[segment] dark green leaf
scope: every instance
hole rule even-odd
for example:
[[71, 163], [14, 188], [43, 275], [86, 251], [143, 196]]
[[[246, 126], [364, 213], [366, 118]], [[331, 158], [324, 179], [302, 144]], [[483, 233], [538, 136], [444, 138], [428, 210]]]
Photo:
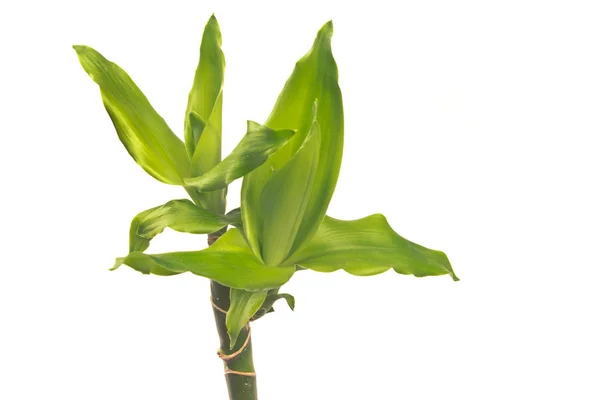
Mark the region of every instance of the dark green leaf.
[[180, 232], [199, 234], [210, 233], [215, 232], [230, 224], [232, 225], [240, 223], [240, 216], [233, 214], [229, 216], [218, 215], [203, 209], [186, 199], [180, 200], [172, 200], [163, 205], [142, 212], [133, 219], [130, 229], [130, 252], [147, 250], [150, 240], [160, 233], [167, 227]]
[[267, 158], [281, 147], [293, 136], [294, 132], [289, 130], [285, 130], [275, 131], [252, 121], [248, 121], [247, 128], [247, 133], [233, 151], [222, 161], [210, 170], [204, 174], [193, 178], [189, 178], [185, 180], [186, 186], [192, 187], [200, 191], [213, 191], [219, 189], [226, 188], [229, 183], [243, 176], [263, 164]]
[[177, 273], [190, 272], [216, 281], [226, 286], [234, 288], [250, 290], [261, 290], [279, 287], [289, 280], [295, 271], [294, 266], [282, 267], [267, 267], [253, 254], [239, 229], [234, 228], [225, 233], [214, 245], [204, 250], [150, 255], [139, 252], [132, 252], [128, 256], [118, 259], [113, 269], [125, 264], [140, 272], [164, 275], [166, 270], [170, 273]]
[[225, 215], [233, 221], [231, 224], [236, 227], [238, 228], [242, 228], [241, 213], [241, 208], [237, 208], [233, 209]]
[[326, 217], [313, 239], [284, 263], [294, 263], [313, 270], [323, 272], [331, 272], [339, 269], [343, 269], [352, 274], [363, 276], [378, 274], [393, 268], [397, 273], [414, 275], [419, 277], [449, 274], [454, 280], [458, 280], [446, 255], [440, 251], [428, 249], [405, 239], [397, 234], [390, 226], [384, 216], [380, 214], [376, 214], [358, 220], [344, 221]]
[[99, 85], [104, 105], [116, 129], [119, 138], [135, 161], [146, 171], [161, 182], [178, 185], [183, 184], [183, 178], [190, 176], [190, 162], [183, 143], [171, 130], [163, 119], [153, 108], [145, 96], [126, 73], [117, 65], [108, 60], [95, 50], [86, 46], [73, 46], [77, 53], [81, 64], [90, 77]]
[[226, 324], [230, 340], [230, 348], [233, 349], [237, 341], [238, 336], [242, 328], [248, 323], [250, 319], [261, 307], [267, 295], [267, 290], [255, 291], [254, 292], [238, 289], [231, 289], [230, 294], [230, 306], [226, 316]]
[[201, 136], [206, 126], [206, 124], [202, 118], [195, 111], [191, 111], [189, 115], [189, 129], [192, 134], [194, 139], [194, 143], [197, 143]]

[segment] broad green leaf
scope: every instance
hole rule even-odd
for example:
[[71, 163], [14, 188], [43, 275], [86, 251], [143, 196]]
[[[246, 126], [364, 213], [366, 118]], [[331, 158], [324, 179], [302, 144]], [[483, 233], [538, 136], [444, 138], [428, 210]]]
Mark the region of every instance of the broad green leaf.
[[293, 136], [294, 132], [290, 130], [283, 130], [275, 131], [252, 121], [248, 121], [247, 126], [247, 133], [233, 151], [222, 161], [206, 173], [197, 177], [185, 179], [186, 186], [195, 188], [200, 191], [213, 191], [219, 189], [226, 188], [229, 183], [243, 176], [263, 164], [268, 158], [272, 154], [282, 146]]
[[[262, 222], [272, 211], [261, 207], [261, 195], [273, 172], [278, 170], [287, 164], [305, 140], [312, 125], [312, 111], [315, 100], [318, 104], [317, 121], [320, 128], [321, 138], [318, 150], [318, 165], [311, 184], [312, 195], [302, 214], [296, 216], [300, 221], [293, 235], [294, 242], [289, 251], [295, 251], [313, 235], [324, 217], [335, 188], [340, 169], [343, 143], [343, 110], [341, 93], [339, 88], [337, 67], [331, 51], [332, 22], [328, 22], [321, 28], [310, 51], [298, 61], [295, 68], [283, 89], [271, 114], [264, 124], [272, 129], [292, 129], [297, 132], [287, 145], [270, 157], [268, 161], [245, 177], [242, 187], [242, 203], [244, 229], [251, 247], [255, 253], [263, 256], [261, 249], [265, 251], [262, 234], [267, 232], [261, 229]], [[291, 181], [286, 184], [291, 188], [297, 186], [296, 182]], [[299, 164], [295, 168], [307, 168], [307, 166]]]
[[331, 272], [342, 268], [351, 274], [363, 276], [378, 274], [393, 268], [397, 273], [414, 275], [418, 277], [449, 274], [454, 280], [458, 280], [453, 271], [447, 256], [442, 252], [426, 248], [405, 239], [399, 235], [392, 229], [383, 215], [376, 214], [358, 220], [344, 221], [326, 217], [313, 239], [289, 259], [286, 264], [293, 263], [320, 272]]
[[183, 185], [183, 178], [190, 176], [190, 162], [183, 143], [171, 130], [163, 119], [154, 109], [145, 96], [123, 69], [105, 58], [95, 50], [86, 46], [76, 45], [72, 46], [76, 51], [82, 66], [95, 83], [99, 85], [104, 105], [116, 129], [119, 138], [129, 153], [140, 166], [153, 177], [164, 183], [179, 185]]
[[137, 271], [147, 274], [157, 274], [164, 275], [164, 270], [173, 273], [179, 273], [188, 272], [214, 280], [226, 286], [233, 288], [249, 290], [261, 290], [279, 287], [289, 280], [295, 271], [294, 266], [278, 267], [267, 267], [253, 254], [239, 229], [234, 228], [225, 233], [214, 245], [206, 249], [198, 251], [177, 252], [152, 255], [134, 251], [125, 257], [117, 259], [114, 270], [124, 263]]
[[320, 133], [316, 120], [305, 142], [290, 161], [280, 169], [275, 172], [264, 187], [261, 197], [261, 210], [269, 211], [263, 217], [261, 232], [261, 253], [266, 265], [277, 266], [289, 255], [304, 214], [313, 193], [313, 183], [318, 165], [318, 151], [320, 140]]
[[[186, 147], [191, 159], [191, 176], [199, 176], [208, 172], [221, 161], [222, 111], [222, 96], [224, 77], [225, 61], [221, 46], [222, 39], [220, 29], [217, 21], [213, 14], [206, 24], [201, 41], [199, 62], [195, 74], [193, 85], [189, 94], [184, 124], [184, 128]], [[196, 191], [193, 196], [203, 207], [211, 211], [221, 214], [225, 212], [225, 189], [209, 193], [200, 193]]]
[[149, 209], [138, 214], [132, 221], [130, 229], [130, 243], [129, 250], [130, 252], [147, 250], [150, 240], [160, 233], [167, 227], [180, 232], [199, 234], [210, 233], [215, 232], [229, 224], [233, 225], [241, 222], [239, 215], [232, 214], [231, 216], [218, 215], [203, 209], [186, 199], [169, 201], [163, 205]]
[[236, 289], [230, 289], [230, 305], [226, 317], [226, 324], [228, 333], [230, 340], [230, 349], [234, 348], [239, 334], [242, 328], [248, 323], [250, 319], [261, 307], [267, 295], [267, 290], [256, 291], [252, 292], [246, 290]]

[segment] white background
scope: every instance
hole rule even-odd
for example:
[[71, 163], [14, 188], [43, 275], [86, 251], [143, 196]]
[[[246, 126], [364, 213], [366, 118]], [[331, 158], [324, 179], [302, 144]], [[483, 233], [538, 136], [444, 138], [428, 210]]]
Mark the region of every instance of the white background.
[[[346, 139], [342, 170], [329, 215], [347, 220], [382, 211], [400, 234], [423, 245], [446, 251], [462, 281], [455, 283], [447, 276], [421, 279], [388, 273], [363, 279], [344, 274], [298, 273], [284, 289], [297, 297], [297, 310], [292, 313], [281, 303], [277, 312], [253, 325], [260, 399], [600, 399], [599, 246], [600, 23], [600, 11], [594, 1], [475, 1], [259, 2], [143, 2], [107, 1], [13, 1], [0, 4], [0, 130], [2, 253], [0, 281], [0, 399], [227, 399], [205, 279], [190, 275], [167, 278], [144, 276], [125, 267], [109, 273], [114, 257], [125, 255], [129, 222], [137, 212], [185, 195], [181, 188], [164, 186], [148, 176], [127, 155], [104, 112], [97, 88], [79, 66], [71, 44], [89, 44], [126, 69], [176, 132], [182, 132], [184, 111], [195, 68], [202, 28], [213, 11], [220, 21], [227, 64], [224, 120], [224, 151], [229, 152], [245, 132], [245, 120], [264, 121], [296, 60], [308, 50], [319, 27], [331, 18], [335, 25], [333, 43], [345, 103]], [[155, 239], [151, 252], [202, 248], [206, 238], [169, 232]], [[239, 183], [230, 187], [230, 209], [238, 205]]]

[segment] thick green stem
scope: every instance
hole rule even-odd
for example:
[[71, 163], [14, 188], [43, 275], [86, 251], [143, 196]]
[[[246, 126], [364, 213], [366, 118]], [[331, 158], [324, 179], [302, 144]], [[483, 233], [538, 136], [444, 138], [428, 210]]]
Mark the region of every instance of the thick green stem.
[[[230, 343], [226, 325], [226, 315], [224, 311], [228, 310], [230, 305], [230, 288], [211, 280], [211, 299], [213, 307], [215, 321], [220, 341], [220, 348], [219, 355], [223, 360], [225, 367], [225, 376], [229, 394], [230, 400], [257, 400], [257, 395], [256, 376], [253, 363], [252, 350], [252, 345], [249, 324], [240, 334], [234, 349], [230, 351]], [[211, 245], [224, 232], [219, 232], [209, 236], [209, 245]]]

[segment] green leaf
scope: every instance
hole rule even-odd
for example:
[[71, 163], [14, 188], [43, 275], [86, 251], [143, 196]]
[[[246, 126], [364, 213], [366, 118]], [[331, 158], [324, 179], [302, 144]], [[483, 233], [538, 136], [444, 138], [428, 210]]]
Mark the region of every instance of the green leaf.
[[[225, 61], [221, 46], [222, 39], [220, 29], [214, 14], [206, 24], [201, 41], [199, 62], [195, 74], [193, 85], [189, 94], [184, 124], [186, 146], [191, 159], [191, 176], [199, 176], [208, 172], [221, 161], [222, 113], [223, 89]], [[193, 197], [206, 209], [221, 214], [225, 212], [225, 189], [209, 193], [194, 193]]]
[[[302, 214], [297, 216], [300, 221], [299, 225], [294, 223], [292, 253], [312, 237], [324, 217], [335, 188], [340, 169], [343, 143], [343, 110], [341, 93], [339, 88], [337, 67], [331, 51], [332, 22], [328, 22], [321, 28], [310, 51], [298, 61], [295, 68], [283, 89], [271, 114], [264, 124], [272, 129], [292, 129], [297, 132], [287, 145], [271, 156], [267, 162], [246, 176], [242, 186], [242, 203], [244, 228], [251, 247], [255, 253], [264, 257], [260, 249], [264, 250], [262, 235], [267, 232], [261, 229], [262, 221], [267, 218], [271, 211], [262, 209], [261, 195], [273, 172], [278, 170], [288, 163], [304, 142], [312, 126], [312, 111], [315, 100], [318, 104], [317, 121], [321, 134], [321, 138], [318, 150], [318, 165], [311, 183], [311, 197]], [[296, 182], [289, 181], [285, 189], [297, 186]], [[295, 168], [308, 168], [299, 163]]]
[[246, 290], [234, 289], [230, 289], [230, 306], [226, 316], [226, 324], [228, 333], [230, 340], [230, 349], [234, 348], [239, 334], [242, 328], [248, 323], [250, 319], [261, 307], [267, 295], [267, 290], [256, 291], [252, 292]]
[[253, 254], [240, 230], [234, 228], [225, 233], [214, 245], [206, 249], [198, 251], [178, 252], [152, 255], [134, 251], [125, 257], [117, 259], [113, 270], [124, 264], [142, 273], [164, 275], [166, 270], [171, 274], [188, 272], [214, 280], [226, 286], [233, 288], [252, 290], [261, 290], [279, 287], [289, 280], [295, 271], [294, 266], [278, 267], [267, 267]]
[[188, 118], [189, 120], [189, 129], [191, 133], [194, 138], [194, 143], [197, 143], [201, 136], [206, 126], [206, 124], [202, 118], [195, 111], [191, 111]]
[[[205, 126], [211, 115], [215, 109], [222, 92], [224, 77], [225, 62], [224, 55], [221, 49], [222, 38], [218, 22], [213, 14], [205, 26], [201, 43], [199, 60], [191, 90], [189, 94], [184, 125], [185, 143], [190, 157], [194, 155], [197, 145], [201, 154], [214, 162], [220, 160], [221, 142], [221, 130], [210, 132], [214, 136], [207, 138], [203, 138], [207, 143], [198, 144], [201, 138], [203, 129], [199, 131], [194, 130], [194, 122], [200, 121]], [[220, 111], [215, 116], [220, 128], [221, 118]]]
[[234, 222], [230, 223], [237, 228], [242, 228], [241, 213], [241, 208], [238, 207], [229, 211], [226, 215], [229, 218]]
[[130, 231], [130, 243], [129, 250], [130, 252], [147, 250], [150, 240], [160, 233], [167, 227], [176, 231], [197, 234], [202, 234], [215, 232], [228, 225], [240, 224], [241, 220], [239, 215], [232, 214], [231, 216], [218, 215], [203, 209], [186, 199], [170, 201], [161, 206], [155, 207], [140, 213], [132, 220]]
[[266, 298], [263, 304], [257, 312], [252, 316], [251, 321], [257, 320], [261, 318], [267, 314], [274, 311], [273, 306], [276, 301], [280, 299], [284, 299], [292, 311], [294, 310], [295, 306], [295, 300], [293, 296], [289, 294], [279, 294], [278, 292], [279, 288], [269, 290]]
[[280, 169], [275, 172], [264, 188], [261, 195], [261, 209], [270, 211], [263, 216], [263, 223], [261, 229], [261, 252], [266, 265], [277, 266], [289, 255], [304, 214], [313, 193], [313, 183], [318, 165], [318, 151], [320, 139], [319, 125], [315, 121], [312, 129], [305, 142], [290, 161]]
[[278, 293], [274, 294], [269, 294], [265, 300], [261, 309], [265, 309], [267, 312], [272, 307], [277, 300], [284, 299], [291, 310], [293, 311], [295, 307], [295, 300], [293, 296], [289, 294], [281, 293], [282, 294]]
[[190, 173], [190, 162], [183, 143], [171, 130], [163, 119], [154, 109], [145, 96], [124, 70], [114, 63], [108, 60], [95, 50], [87, 46], [75, 45], [73, 47], [77, 53], [81, 65], [91, 78], [99, 85], [104, 105], [116, 129], [119, 138], [129, 153], [140, 166], [153, 177], [164, 183], [179, 185], [183, 185], [183, 178], [188, 177]]
[[378, 274], [393, 268], [397, 273], [414, 275], [418, 277], [449, 274], [454, 280], [458, 280], [453, 271], [447, 256], [442, 252], [426, 248], [405, 239], [399, 235], [392, 229], [383, 215], [376, 214], [358, 220], [344, 221], [326, 217], [313, 239], [289, 259], [286, 264], [293, 263], [320, 272], [331, 272], [339, 269], [343, 269], [352, 274], [362, 276]]
[[243, 176], [263, 164], [268, 158], [272, 154], [282, 146], [293, 136], [294, 132], [290, 130], [283, 130], [275, 131], [252, 121], [248, 121], [247, 126], [247, 133], [233, 151], [222, 161], [210, 170], [201, 176], [185, 179], [185, 184], [200, 191], [213, 191], [219, 189], [226, 188], [229, 183]]

